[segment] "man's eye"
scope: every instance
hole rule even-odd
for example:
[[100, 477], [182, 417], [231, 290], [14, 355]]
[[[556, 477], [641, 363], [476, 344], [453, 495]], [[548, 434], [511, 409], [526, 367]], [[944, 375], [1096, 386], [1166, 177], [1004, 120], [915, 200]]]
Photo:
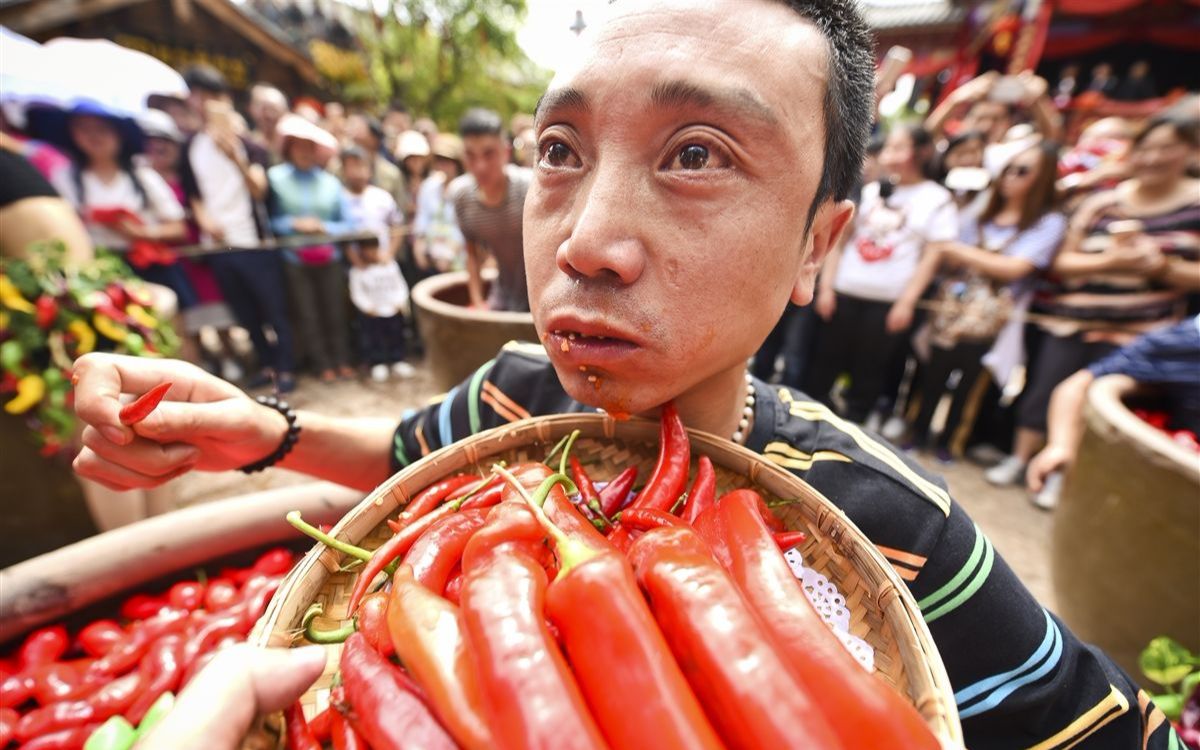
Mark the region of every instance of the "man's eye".
[[724, 168], [729, 166], [728, 159], [723, 151], [700, 143], [688, 143], [678, 148], [666, 169], [670, 171], [676, 170], [695, 171]]
[[578, 160], [572, 151], [567, 145], [560, 141], [553, 141], [542, 147], [542, 155], [540, 160], [543, 166], [554, 168], [563, 167], [574, 167], [578, 165]]

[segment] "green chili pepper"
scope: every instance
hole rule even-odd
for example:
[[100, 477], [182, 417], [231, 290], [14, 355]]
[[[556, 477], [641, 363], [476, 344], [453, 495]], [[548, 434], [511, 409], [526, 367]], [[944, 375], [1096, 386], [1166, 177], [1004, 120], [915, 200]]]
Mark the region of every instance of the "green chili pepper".
[[94, 731], [87, 740], [84, 746], [84, 750], [129, 750], [138, 737], [137, 730], [122, 716], [118, 715], [110, 718]]
[[136, 731], [135, 742], [143, 737], [173, 709], [175, 701], [175, 695], [169, 691], [164, 693], [153, 703], [144, 716]]

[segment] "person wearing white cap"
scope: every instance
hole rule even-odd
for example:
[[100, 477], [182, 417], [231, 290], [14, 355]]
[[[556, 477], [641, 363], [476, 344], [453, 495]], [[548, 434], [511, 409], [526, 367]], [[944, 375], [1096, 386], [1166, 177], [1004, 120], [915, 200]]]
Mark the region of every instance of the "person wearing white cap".
[[[269, 208], [272, 229], [278, 236], [337, 234], [350, 230], [345, 193], [339, 180], [324, 168], [336, 151], [337, 141], [331, 134], [296, 114], [282, 117], [277, 126], [283, 163], [274, 166], [267, 172], [270, 189]], [[355, 374], [349, 363], [350, 356], [346, 318], [346, 281], [337, 247], [327, 242], [283, 251], [285, 274], [295, 307], [299, 331], [314, 365], [324, 382], [332, 382], [339, 377], [348, 378]]]
[[354, 113], [347, 119], [347, 136], [357, 146], [367, 152], [370, 162], [373, 184], [388, 192], [403, 211], [408, 193], [405, 186], [403, 174], [385, 147], [385, 131], [379, 120], [370, 115], [362, 113]]

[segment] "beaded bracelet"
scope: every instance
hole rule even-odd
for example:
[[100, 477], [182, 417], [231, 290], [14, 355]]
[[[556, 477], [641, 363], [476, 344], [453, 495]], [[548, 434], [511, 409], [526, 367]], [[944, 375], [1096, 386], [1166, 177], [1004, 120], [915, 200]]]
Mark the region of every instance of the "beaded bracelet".
[[281, 401], [275, 396], [256, 396], [257, 403], [277, 411], [284, 416], [288, 424], [288, 428], [282, 441], [275, 451], [258, 461], [246, 465], [240, 468], [243, 473], [250, 474], [261, 471], [277, 463], [290, 453], [298, 440], [301, 428], [297, 423], [297, 415], [287, 402]]

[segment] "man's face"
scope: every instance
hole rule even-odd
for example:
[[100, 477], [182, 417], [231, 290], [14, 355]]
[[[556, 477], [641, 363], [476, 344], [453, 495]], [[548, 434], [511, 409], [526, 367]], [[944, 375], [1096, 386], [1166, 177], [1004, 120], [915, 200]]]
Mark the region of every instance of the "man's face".
[[362, 192], [370, 181], [371, 175], [371, 166], [366, 160], [358, 157], [347, 157], [342, 159], [342, 172], [345, 183], [353, 192]]
[[525, 203], [524, 242], [530, 300], [535, 322], [562, 383], [573, 397], [615, 413], [641, 413], [682, 395], [714, 391], [715, 382], [739, 382], [744, 366], [777, 321], [789, 298], [808, 304], [819, 262], [852, 213], [849, 203], [824, 203], [807, 238], [804, 227], [823, 166], [823, 105], [828, 45], [817, 29], [782, 4], [765, 0], [723, 0], [635, 3], [604, 28], [578, 66], [557, 76], [538, 110], [536, 171]]
[[502, 178], [504, 166], [510, 161], [511, 147], [498, 135], [474, 135], [463, 138], [465, 168], [476, 180], [480, 186], [487, 187], [497, 185]]

